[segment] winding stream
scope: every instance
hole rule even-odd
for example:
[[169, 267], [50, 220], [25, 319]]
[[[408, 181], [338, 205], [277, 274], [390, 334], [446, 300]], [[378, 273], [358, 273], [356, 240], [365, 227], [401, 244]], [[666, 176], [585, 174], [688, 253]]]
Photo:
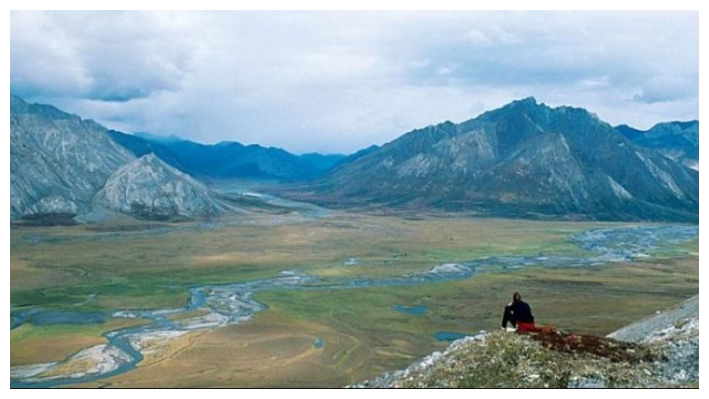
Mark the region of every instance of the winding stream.
[[[437, 265], [426, 271], [379, 279], [367, 278], [349, 278], [325, 279], [292, 270], [283, 271], [279, 276], [232, 284], [196, 286], [189, 289], [190, 299], [185, 308], [138, 311], [123, 311], [112, 313], [115, 318], [137, 318], [148, 320], [148, 324], [111, 331], [105, 334], [108, 343], [85, 348], [60, 362], [11, 367], [11, 387], [54, 387], [63, 385], [92, 382], [121, 374], [134, 369], [154, 347], [191, 331], [217, 328], [242, 322], [267, 309], [267, 305], [253, 299], [254, 293], [267, 290], [296, 290], [352, 289], [363, 287], [388, 287], [413, 285], [465, 279], [478, 273], [493, 270], [511, 270], [532, 266], [559, 267], [581, 267], [607, 264], [613, 262], [628, 262], [650, 256], [652, 252], [693, 239], [699, 235], [699, 226], [645, 226], [641, 227], [590, 230], [570, 236], [569, 240], [583, 250], [581, 255], [511, 256], [490, 257], [461, 263], [450, 263]], [[66, 312], [41, 310], [44, 320], [67, 321]], [[24, 322], [32, 322], [32, 315], [11, 314], [12, 328], [16, 328]], [[198, 310], [202, 313], [197, 315], [185, 313]]]

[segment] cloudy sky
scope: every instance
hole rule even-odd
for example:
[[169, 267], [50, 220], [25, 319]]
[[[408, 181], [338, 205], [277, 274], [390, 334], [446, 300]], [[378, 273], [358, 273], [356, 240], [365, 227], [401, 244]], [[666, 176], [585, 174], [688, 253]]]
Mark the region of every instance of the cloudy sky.
[[610, 123], [646, 128], [659, 121], [695, 119], [698, 115], [698, 12], [581, 12], [559, 13], [523, 12], [289, 12], [139, 13], [13, 12], [11, 16], [11, 92], [31, 101], [48, 103], [123, 131], [173, 135], [209, 143], [228, 140], [282, 147], [295, 152], [350, 152], [374, 143], [383, 144], [412, 129], [448, 120], [463, 121], [515, 99], [530, 96], [551, 105], [583, 106]]

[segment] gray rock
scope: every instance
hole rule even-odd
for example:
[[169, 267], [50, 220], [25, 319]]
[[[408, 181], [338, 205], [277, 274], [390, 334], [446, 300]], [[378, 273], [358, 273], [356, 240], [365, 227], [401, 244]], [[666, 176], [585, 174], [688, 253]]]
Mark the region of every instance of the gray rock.
[[671, 309], [663, 312], [620, 329], [608, 336], [612, 338], [656, 346], [664, 354], [664, 359], [655, 363], [659, 373], [665, 384], [682, 386], [699, 381], [699, 297], [698, 295]]
[[153, 154], [148, 154], [119, 168], [113, 175], [109, 177], [104, 186], [95, 196], [95, 203], [109, 209], [146, 219], [159, 220], [181, 220], [207, 217], [216, 215], [225, 210], [223, 205], [218, 202], [204, 185], [187, 175], [168, 165]]
[[[351, 386], [357, 388], [438, 387], [458, 387], [460, 382], [477, 375], [476, 386], [495, 387], [549, 387], [550, 383], [571, 388], [644, 387], [676, 387], [695, 386], [699, 380], [699, 332], [698, 297], [694, 297], [679, 306], [628, 326], [610, 335], [616, 339], [628, 339], [638, 343], [638, 347], [659, 355], [653, 362], [617, 362], [608, 358], [585, 353], [554, 350], [533, 340], [528, 336], [498, 332], [489, 333], [483, 332], [476, 336], [464, 338], [454, 342], [443, 352], [435, 352], [403, 370], [387, 372], [373, 379]], [[498, 369], [489, 369], [496, 364], [512, 371], [506, 375]]]
[[699, 170], [699, 123], [696, 119], [692, 121], [682, 122], [678, 121], [659, 123], [646, 131], [637, 130], [626, 125], [617, 126], [616, 129], [637, 144], [641, 146], [654, 149], [663, 155], [671, 159], [676, 160], [693, 169]]
[[88, 208], [93, 196], [111, 174], [120, 166], [136, 158], [108, 137], [105, 128], [90, 120], [85, 120], [47, 105], [29, 104], [18, 97], [11, 95], [10, 147], [11, 185], [11, 219], [61, 214], [71, 217]]
[[664, 311], [624, 327], [608, 335], [608, 337], [624, 341], [635, 342], [641, 342], [656, 333], [676, 325], [683, 320], [694, 318], [699, 316], [699, 296], [697, 295], [669, 310]]
[[638, 146], [593, 114], [583, 109], [567, 107], [552, 108], [528, 98], [485, 113], [474, 119], [458, 124], [447, 122], [413, 131], [333, 170], [327, 177], [313, 185], [312, 201], [359, 206], [372, 203], [394, 207], [433, 208], [470, 211], [491, 215], [537, 217], [543, 216], [619, 220], [653, 220], [698, 221], [698, 173], [651, 149]]

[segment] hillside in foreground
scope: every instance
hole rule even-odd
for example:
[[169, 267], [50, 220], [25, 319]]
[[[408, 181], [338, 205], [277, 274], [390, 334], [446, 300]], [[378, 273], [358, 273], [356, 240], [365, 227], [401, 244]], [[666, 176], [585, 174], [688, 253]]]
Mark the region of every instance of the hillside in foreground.
[[672, 309], [623, 328], [605, 337], [567, 333], [549, 330], [524, 335], [500, 331], [491, 333], [483, 331], [476, 335], [455, 341], [443, 352], [435, 352], [404, 370], [387, 373], [375, 379], [355, 386], [363, 388], [430, 388], [587, 388], [626, 387], [699, 387], [699, 297], [696, 296]]

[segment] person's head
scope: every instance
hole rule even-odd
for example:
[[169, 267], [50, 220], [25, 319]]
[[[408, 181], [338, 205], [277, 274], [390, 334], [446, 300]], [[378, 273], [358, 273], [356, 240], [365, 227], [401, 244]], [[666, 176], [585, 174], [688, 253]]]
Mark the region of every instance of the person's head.
[[512, 297], [513, 302], [516, 303], [520, 302], [522, 299], [521, 294], [519, 292], [515, 292]]

